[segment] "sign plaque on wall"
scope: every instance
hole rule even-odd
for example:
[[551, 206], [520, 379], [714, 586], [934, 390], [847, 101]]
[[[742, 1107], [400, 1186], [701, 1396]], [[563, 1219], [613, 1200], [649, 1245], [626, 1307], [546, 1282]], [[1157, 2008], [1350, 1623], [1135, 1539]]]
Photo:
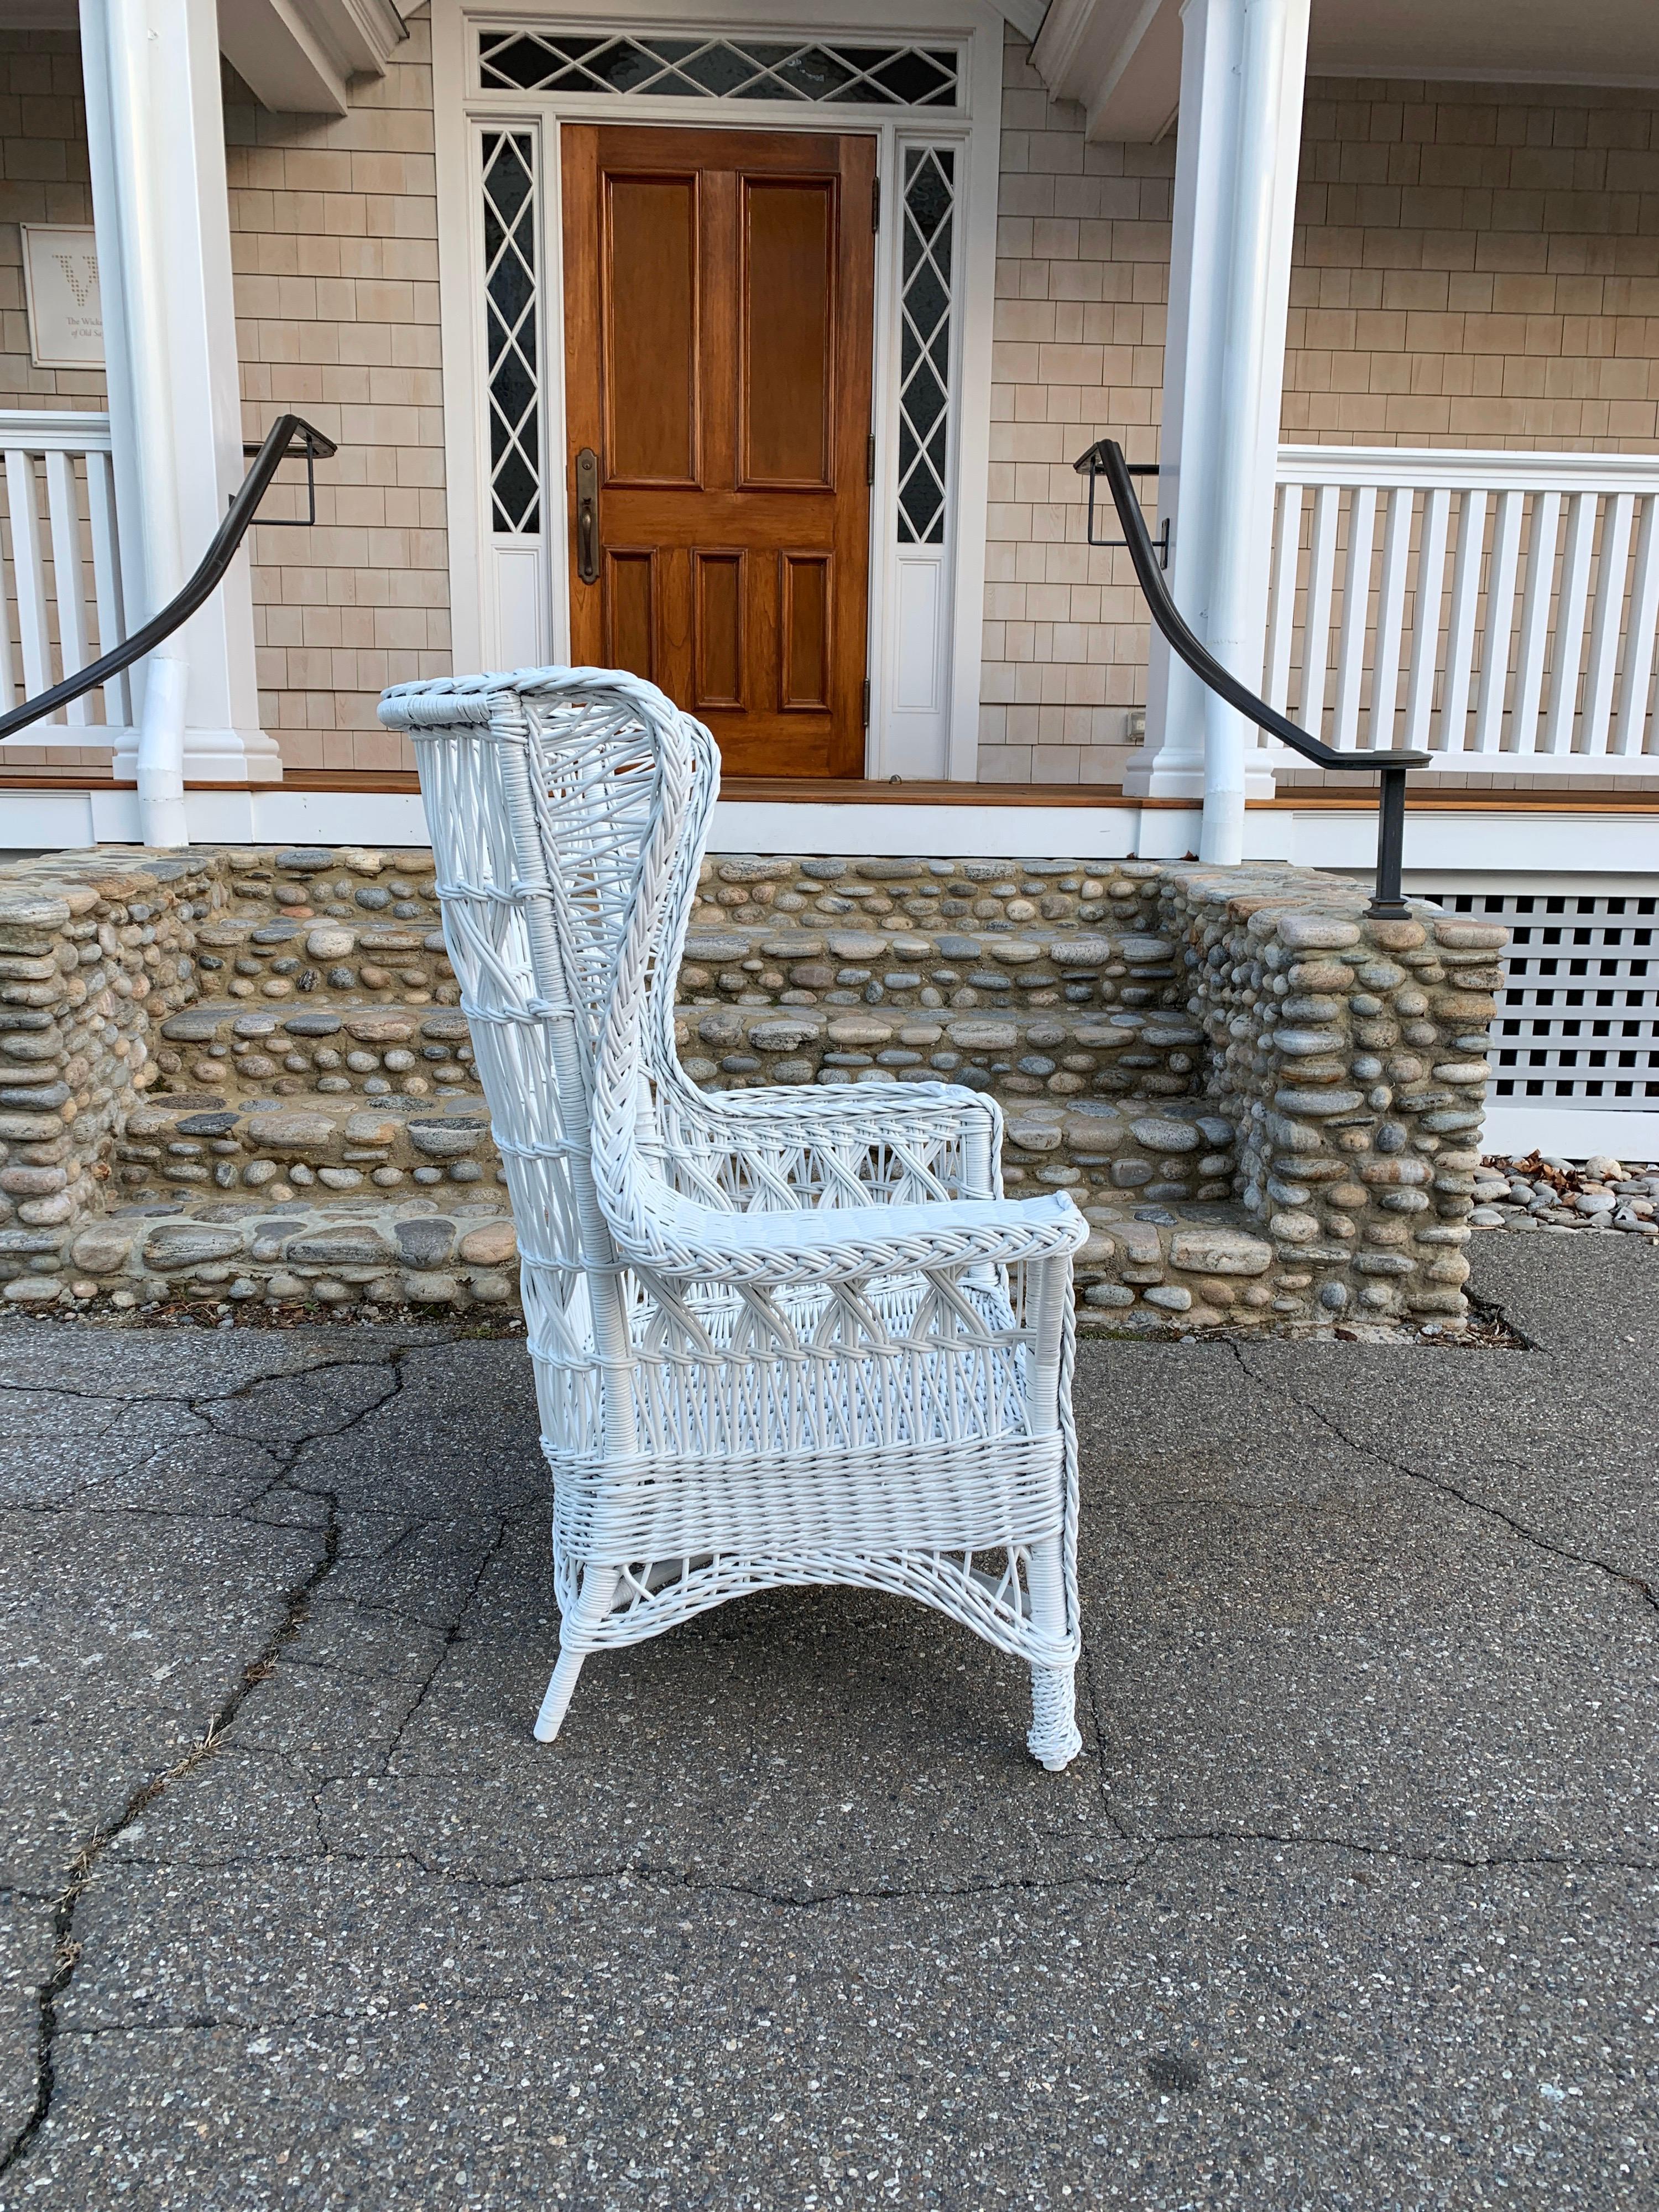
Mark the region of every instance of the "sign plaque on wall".
[[37, 368], [100, 368], [104, 365], [103, 327], [95, 234], [92, 228], [22, 224], [21, 233], [31, 357]]

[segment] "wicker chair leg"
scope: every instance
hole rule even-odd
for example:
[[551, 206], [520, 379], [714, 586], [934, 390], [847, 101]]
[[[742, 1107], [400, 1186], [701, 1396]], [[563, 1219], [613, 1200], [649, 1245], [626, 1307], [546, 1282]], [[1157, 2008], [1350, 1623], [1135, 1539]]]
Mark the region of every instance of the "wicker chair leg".
[[[536, 1720], [533, 1733], [538, 1742], [550, 1742], [556, 1738], [567, 1713], [587, 1651], [562, 1640], [562, 1648]], [[615, 1570], [590, 1567], [584, 1574], [581, 1589], [567, 1626], [578, 1629], [596, 1624], [610, 1611], [618, 1578]]]
[[534, 1738], [545, 1744], [556, 1740], [563, 1722], [586, 1653], [562, 1649], [551, 1676], [534, 1725]]
[[[1033, 1723], [1027, 1739], [1029, 1751], [1050, 1771], [1060, 1771], [1081, 1750], [1082, 1740], [1075, 1721], [1075, 1663], [1059, 1668], [1033, 1665]], [[1029, 1559], [1029, 1577], [1033, 1625], [1047, 1634], [1063, 1638], [1067, 1628], [1060, 1541], [1057, 1536], [1033, 1547]]]

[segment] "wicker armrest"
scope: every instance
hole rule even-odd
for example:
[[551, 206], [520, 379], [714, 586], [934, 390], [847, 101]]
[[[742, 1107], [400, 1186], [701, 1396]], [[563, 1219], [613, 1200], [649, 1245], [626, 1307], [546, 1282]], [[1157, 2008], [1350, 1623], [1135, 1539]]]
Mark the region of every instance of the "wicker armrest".
[[[885, 1152], [908, 1141], [923, 1158], [939, 1148], [963, 1147], [954, 1170], [946, 1176], [960, 1196], [984, 1199], [1001, 1196], [1000, 1159], [1003, 1114], [994, 1099], [958, 1085], [879, 1084], [850, 1086], [770, 1087], [719, 1093], [696, 1092], [676, 1103], [694, 1126], [721, 1145], [750, 1153], [769, 1139], [811, 1155], [817, 1150], [835, 1151], [837, 1164], [830, 1182], [843, 1180], [849, 1151], [863, 1146]], [[881, 1194], [872, 1185], [872, 1201]]]
[[896, 1205], [728, 1213], [679, 1196], [645, 1215], [621, 1220], [607, 1204], [612, 1233], [623, 1255], [663, 1276], [782, 1285], [806, 1284], [938, 1269], [1035, 1261], [1072, 1254], [1085, 1242], [1088, 1227], [1068, 1196], [1058, 1192], [1032, 1200], [972, 1200], [925, 1205]]
[[1000, 1109], [988, 1095], [942, 1082], [911, 1084], [883, 1082], [852, 1085], [771, 1085], [741, 1091], [698, 1092], [697, 1097], [714, 1113], [742, 1120], [777, 1117], [795, 1120], [832, 1119], [838, 1126], [864, 1119], [877, 1126], [894, 1115], [948, 1121], [1000, 1117]]

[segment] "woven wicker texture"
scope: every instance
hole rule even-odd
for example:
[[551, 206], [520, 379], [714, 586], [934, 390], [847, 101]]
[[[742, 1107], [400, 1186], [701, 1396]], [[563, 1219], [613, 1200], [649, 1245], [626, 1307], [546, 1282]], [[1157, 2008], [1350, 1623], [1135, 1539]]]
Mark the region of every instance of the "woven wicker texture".
[[536, 1729], [544, 1741], [556, 1734], [586, 1653], [659, 1633], [702, 1610], [769, 1584], [848, 1583], [916, 1597], [1033, 1668], [1032, 1753], [1052, 1769], [1075, 1756], [1077, 1465], [1069, 1392], [1073, 1346], [1072, 1261], [1085, 1225], [1065, 1195], [1010, 1201], [1000, 1190], [1000, 1109], [980, 1094], [935, 1082], [702, 1093], [683, 1074], [673, 1046], [673, 988], [719, 782], [710, 735], [644, 680], [613, 671], [552, 669], [398, 686], [382, 697], [380, 720], [413, 738], [452, 957], [513, 1200], [544, 1446], [554, 1479], [553, 1546], [562, 1650]]

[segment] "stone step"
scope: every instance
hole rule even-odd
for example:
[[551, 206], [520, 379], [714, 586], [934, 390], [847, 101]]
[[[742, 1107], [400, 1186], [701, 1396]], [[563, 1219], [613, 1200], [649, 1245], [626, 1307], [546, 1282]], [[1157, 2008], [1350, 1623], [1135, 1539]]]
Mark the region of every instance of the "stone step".
[[260, 1190], [264, 1200], [290, 1200], [315, 1187], [325, 1192], [417, 1190], [439, 1184], [495, 1186], [501, 1176], [481, 1098], [456, 1096], [435, 1099], [393, 1094], [368, 1101], [356, 1097], [224, 1098], [211, 1092], [152, 1093], [128, 1115], [125, 1133], [114, 1146], [115, 1177], [118, 1188], [159, 1187], [186, 1198], [205, 1188]]
[[[1080, 1331], [1212, 1328], [1225, 1323], [1281, 1327], [1299, 1322], [1329, 1324], [1340, 1309], [1330, 1304], [1330, 1292], [1315, 1293], [1311, 1273], [1291, 1267], [1240, 1206], [1231, 1203], [1115, 1204], [1076, 1192], [1091, 1231], [1076, 1261]], [[1343, 1308], [1348, 1294], [1339, 1287]]]
[[[118, 1206], [64, 1235], [68, 1248], [56, 1264], [81, 1284], [124, 1307], [181, 1297], [269, 1304], [511, 1305], [518, 1299], [516, 1242], [502, 1193], [487, 1187], [434, 1194], [413, 1187], [348, 1198], [319, 1186], [280, 1200], [269, 1185], [254, 1197], [191, 1194]], [[1310, 1293], [1310, 1277], [1261, 1234], [1239, 1206], [1224, 1204], [1146, 1204], [1144, 1194], [1079, 1194], [1091, 1231], [1076, 1266], [1084, 1330], [1330, 1322], [1340, 1309]]]
[[254, 1198], [187, 1198], [118, 1207], [82, 1226], [68, 1249], [68, 1268], [122, 1308], [180, 1297], [264, 1302], [277, 1305], [371, 1304], [510, 1307], [517, 1299], [516, 1243], [503, 1194], [451, 1190], [442, 1201], [414, 1188], [349, 1200], [320, 1190], [274, 1201], [270, 1187]]
[[478, 1089], [465, 1018], [456, 1006], [396, 1001], [356, 1004], [324, 1000], [314, 1005], [262, 1006], [234, 1000], [199, 1000], [161, 1023], [156, 1061], [169, 1088], [223, 1091], [257, 1089], [281, 1098], [314, 1091], [319, 1097], [462, 1094], [477, 1097]]
[[1013, 924], [920, 927], [908, 921], [874, 927], [781, 927], [775, 919], [710, 927], [700, 921], [689, 932], [678, 983], [682, 997], [747, 1004], [850, 1006], [862, 1004], [958, 1009], [1024, 1000], [1042, 1006], [1148, 1006], [1156, 1002], [1176, 977], [1176, 949], [1170, 939], [1155, 930], [1055, 923], [1027, 931]]
[[1091, 1092], [1114, 1097], [1173, 1098], [1190, 1095], [1205, 1039], [1200, 1028], [1180, 1009], [1036, 1007], [1028, 1002], [1016, 1008], [952, 1011], [866, 1006], [856, 1008], [682, 1005], [677, 1011], [677, 1045], [688, 1075], [704, 1087], [868, 1080], [949, 1080], [994, 1091], [1008, 1103], [1045, 1096], [1057, 1101]]

